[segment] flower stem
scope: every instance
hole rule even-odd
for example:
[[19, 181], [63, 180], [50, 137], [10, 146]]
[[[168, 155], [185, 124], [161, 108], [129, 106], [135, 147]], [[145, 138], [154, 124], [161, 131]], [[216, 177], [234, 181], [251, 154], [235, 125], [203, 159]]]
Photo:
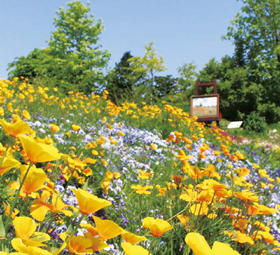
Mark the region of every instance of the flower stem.
[[32, 165], [31, 161], [26, 172], [25, 173], [25, 174], [20, 184], [20, 186], [16, 193], [16, 194], [11, 207], [10, 210], [8, 218], [6, 222], [5, 228], [5, 232], [7, 232], [8, 228], [12, 213], [14, 209], [18, 199], [18, 197], [20, 193], [22, 187], [27, 176]]

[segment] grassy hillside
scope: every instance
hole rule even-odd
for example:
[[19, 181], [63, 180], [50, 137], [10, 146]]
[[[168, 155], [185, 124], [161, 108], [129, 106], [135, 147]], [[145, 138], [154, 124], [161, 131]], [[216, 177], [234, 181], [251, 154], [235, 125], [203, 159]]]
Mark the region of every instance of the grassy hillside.
[[240, 143], [242, 138], [232, 135], [215, 126], [207, 128], [190, 117], [188, 113], [165, 102], [152, 106], [139, 102], [127, 102], [118, 107], [108, 100], [106, 91], [100, 96], [69, 92], [67, 96], [60, 94], [56, 88], [32, 87], [27, 80], [16, 79], [12, 81], [0, 80], [0, 113], [1, 117], [0, 176], [2, 180], [0, 187], [1, 210], [0, 229], [2, 251], [9, 253], [17, 251], [26, 254], [128, 254], [223, 254], [275, 254], [279, 254], [279, 187], [280, 179], [275, 157], [278, 153]]

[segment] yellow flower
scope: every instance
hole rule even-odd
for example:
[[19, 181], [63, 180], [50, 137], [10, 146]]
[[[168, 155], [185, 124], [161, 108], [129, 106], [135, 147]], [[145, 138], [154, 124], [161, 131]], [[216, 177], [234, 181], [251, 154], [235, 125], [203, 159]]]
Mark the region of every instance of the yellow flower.
[[[9, 171], [10, 169], [15, 168], [19, 168], [21, 164], [19, 164], [21, 163], [13, 158], [9, 158], [6, 156], [3, 161], [0, 167], [0, 176]], [[3, 158], [4, 157], [0, 157], [0, 162]]]
[[185, 239], [186, 242], [192, 250], [195, 255], [225, 255], [223, 254], [230, 255], [240, 255], [240, 254], [232, 249], [229, 245], [219, 242], [214, 242], [214, 244], [212, 250], [211, 249], [204, 237], [198, 233], [190, 232], [192, 233], [187, 234], [186, 238]]
[[78, 125], [73, 124], [72, 127], [72, 128], [74, 131], [78, 131], [80, 128], [80, 126]]
[[12, 245], [15, 250], [21, 253], [31, 255], [51, 255], [51, 253], [50, 253], [46, 250], [41, 249], [41, 248], [30, 246], [25, 245], [20, 238], [14, 238], [11, 242]]
[[137, 176], [141, 179], [146, 179], [150, 178], [153, 174], [154, 173], [148, 173], [141, 170], [139, 170], [139, 176]]
[[50, 124], [51, 128], [51, 132], [56, 132], [60, 130], [59, 126], [58, 126], [54, 124]]
[[131, 188], [136, 190], [136, 193], [139, 194], [151, 194], [151, 190], [150, 192], [149, 189], [153, 189], [153, 186], [150, 185], [146, 186], [136, 185], [132, 185]]
[[153, 144], [151, 144], [151, 148], [152, 150], [156, 150], [157, 149], [157, 145]]
[[92, 253], [93, 251], [93, 250], [89, 248], [93, 245], [92, 244], [91, 240], [83, 236], [73, 236], [69, 241], [68, 245], [67, 243], [67, 248], [71, 254], [85, 254]]
[[0, 123], [4, 129], [6, 133], [13, 137], [17, 137], [20, 134], [24, 134], [31, 133], [32, 131], [32, 130], [28, 124], [29, 123], [23, 122], [25, 121], [20, 120], [14, 123], [10, 123], [6, 122], [3, 118], [2, 120], [1, 118]]
[[97, 156], [99, 154], [98, 151], [94, 150], [91, 151], [91, 152], [93, 156]]
[[39, 221], [43, 221], [45, 218], [46, 212], [51, 211], [55, 213], [60, 212], [69, 217], [73, 215], [72, 211], [68, 210], [65, 209], [68, 207], [74, 208], [73, 207], [68, 205], [64, 204], [58, 194], [53, 194], [52, 197], [52, 202], [48, 204], [48, 201], [50, 197], [50, 192], [44, 189], [40, 197], [37, 193], [37, 198], [33, 203], [30, 208], [30, 215], [34, 218]]
[[119, 131], [118, 134], [120, 136], [124, 136], [125, 134], [123, 132]]
[[193, 251], [195, 255], [214, 255], [210, 247], [204, 237], [198, 233], [191, 232], [190, 234], [189, 232], [185, 238], [185, 241], [192, 250]]
[[99, 237], [103, 239], [104, 240], [111, 239], [119, 235], [123, 232], [123, 229], [120, 227], [114, 222], [110, 220], [103, 220], [97, 217], [93, 216], [93, 217]]
[[235, 232], [235, 234], [232, 239], [234, 241], [236, 241], [240, 243], [248, 243], [252, 245], [254, 245], [254, 242], [251, 237], [250, 237], [245, 234], [240, 232], [240, 231], [236, 231], [238, 232]]
[[189, 160], [193, 158], [193, 156], [189, 155], [187, 156], [184, 151], [180, 149], [179, 151], [179, 155], [173, 155], [176, 157], [181, 161], [183, 162]]
[[[42, 188], [44, 186], [43, 185], [47, 179], [47, 175], [45, 174], [44, 170], [40, 168], [36, 168], [36, 166], [34, 165], [32, 165], [29, 170], [28, 175], [27, 175], [22, 187], [21, 192], [21, 196], [25, 197], [25, 194], [30, 194]], [[27, 165], [23, 165], [20, 167], [21, 175], [21, 182], [28, 168], [28, 166]]]
[[141, 241], [143, 241], [147, 240], [147, 238], [143, 236], [138, 236], [134, 234], [124, 230], [123, 233], [121, 233], [122, 238], [127, 242], [131, 244], [135, 244]]
[[154, 237], [158, 237], [163, 235], [166, 232], [174, 228], [166, 221], [162, 219], [155, 219], [152, 217], [145, 217], [142, 224], [144, 228], [149, 228], [151, 232], [151, 233]]
[[[110, 247], [110, 245], [106, 244], [102, 238], [99, 238], [94, 236], [89, 233], [84, 233], [85, 237], [91, 240], [92, 244], [89, 248], [93, 250], [95, 253], [95, 251], [99, 251], [105, 248]], [[97, 232], [96, 236], [98, 234]]]
[[81, 189], [75, 190], [76, 189], [71, 190], [73, 191], [78, 201], [78, 203], [81, 213], [86, 214], [94, 213], [95, 212], [101, 209], [110, 205], [112, 203], [104, 199], [99, 198], [96, 196], [85, 191]]
[[40, 143], [37, 143], [33, 138], [25, 136], [26, 135], [18, 135], [19, 138], [21, 142], [25, 152], [27, 156], [32, 163], [42, 162], [53, 161], [59, 159], [60, 159], [61, 156], [58, 151], [54, 146]]
[[22, 117], [23, 119], [27, 119], [30, 120], [31, 118], [31, 117], [28, 111], [24, 110], [23, 109]]
[[45, 246], [45, 245], [41, 243], [50, 240], [50, 238], [48, 234], [39, 232], [35, 232], [37, 226], [35, 222], [32, 218], [21, 216], [22, 217], [17, 217], [13, 220], [13, 224], [15, 228], [15, 232], [17, 237], [21, 239], [24, 244], [28, 246], [37, 246], [35, 247], [41, 246]]
[[121, 243], [121, 245], [125, 253], [125, 255], [152, 255], [149, 251], [145, 249], [141, 246], [137, 245], [133, 245], [129, 243]]

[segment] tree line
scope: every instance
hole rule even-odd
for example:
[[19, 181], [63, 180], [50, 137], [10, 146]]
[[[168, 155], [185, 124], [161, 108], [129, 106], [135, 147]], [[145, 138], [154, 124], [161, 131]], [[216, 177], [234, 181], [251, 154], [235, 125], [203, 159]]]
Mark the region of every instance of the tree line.
[[[279, 43], [280, 23], [280, 7], [279, 0], [241, 0], [243, 4], [242, 8], [230, 25], [226, 35], [222, 38], [233, 42], [235, 50], [232, 56], [224, 56], [221, 60], [211, 59], [202, 70], [196, 71], [196, 66], [192, 63], [184, 63], [182, 67], [178, 67], [178, 78], [170, 75], [160, 76], [161, 72], [166, 70], [162, 56], [158, 55], [152, 41], [145, 45], [145, 56], [133, 56], [130, 51], [125, 52], [120, 60], [113, 69], [108, 69], [107, 65], [111, 55], [98, 44], [99, 37], [104, 28], [101, 20], [96, 21], [90, 13], [89, 4], [84, 5], [79, 1], [69, 2], [67, 10], [60, 8], [54, 21], [56, 30], [52, 33], [46, 49], [35, 49], [26, 56], [18, 57], [8, 65], [9, 79], [22, 76], [29, 78], [32, 83], [40, 82], [50, 86], [56, 86], [63, 91], [81, 91], [88, 94], [106, 89], [109, 93], [110, 99], [118, 105], [126, 100], [135, 101], [143, 101], [149, 104], [154, 104], [159, 100], [164, 100], [184, 109], [189, 110], [190, 96], [194, 94], [195, 81], [208, 82], [217, 79], [218, 92], [220, 96], [220, 109], [224, 118], [229, 120], [265, 118], [267, 123], [274, 123], [280, 121], [280, 47]], [[211, 93], [211, 89], [202, 93]]]

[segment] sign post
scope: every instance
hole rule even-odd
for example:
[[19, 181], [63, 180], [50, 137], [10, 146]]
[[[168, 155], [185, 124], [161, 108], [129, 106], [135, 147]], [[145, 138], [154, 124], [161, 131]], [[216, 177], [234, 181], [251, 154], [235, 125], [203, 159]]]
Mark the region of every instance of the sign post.
[[[198, 82], [200, 81], [196, 81], [195, 91], [195, 95], [191, 97], [191, 117], [196, 116], [197, 116], [197, 121], [201, 122], [220, 121], [221, 119], [219, 108], [219, 95], [217, 92], [216, 80], [214, 78], [213, 82], [203, 83]], [[199, 95], [199, 87], [211, 87], [212, 85], [214, 93], [215, 94], [205, 95]]]

